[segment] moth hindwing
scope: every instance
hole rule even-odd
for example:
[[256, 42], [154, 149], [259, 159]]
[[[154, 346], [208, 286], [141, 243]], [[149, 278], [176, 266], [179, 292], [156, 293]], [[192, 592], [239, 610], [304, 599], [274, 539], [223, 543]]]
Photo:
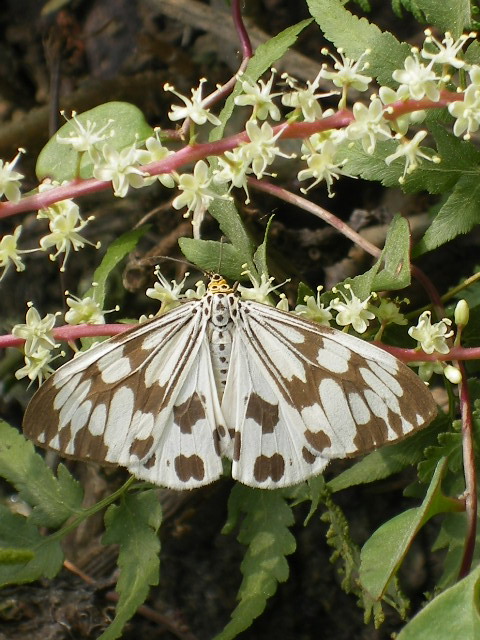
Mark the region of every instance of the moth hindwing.
[[437, 411], [428, 388], [409, 368], [381, 349], [342, 332], [256, 302], [243, 300], [220, 276], [213, 276], [203, 299], [188, 301], [170, 312], [105, 341], [60, 367], [41, 387], [29, 403], [24, 420], [25, 434], [37, 443], [69, 457], [124, 466], [137, 478], [175, 489], [189, 489], [212, 482], [222, 474], [222, 456], [232, 460], [232, 477], [249, 486], [271, 489], [296, 484], [322, 471], [331, 459], [354, 456], [399, 439], [429, 424]]

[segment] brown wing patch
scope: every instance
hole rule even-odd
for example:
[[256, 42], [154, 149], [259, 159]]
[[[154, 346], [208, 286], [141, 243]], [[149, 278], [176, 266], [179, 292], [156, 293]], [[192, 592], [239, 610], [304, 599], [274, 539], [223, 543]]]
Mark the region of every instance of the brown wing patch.
[[261, 425], [263, 435], [264, 434], [273, 433], [279, 421], [279, 413], [278, 404], [272, 404], [266, 401], [257, 394], [255, 393], [251, 393], [249, 398], [245, 418], [252, 418], [257, 424]]
[[179, 479], [183, 482], [188, 482], [191, 478], [200, 481], [204, 478], [205, 472], [204, 464], [201, 458], [197, 455], [186, 456], [182, 454], [174, 458], [174, 462], [175, 470]]
[[261, 455], [256, 458], [254, 466], [254, 476], [256, 481], [260, 483], [264, 482], [270, 478], [275, 482], [280, 481], [284, 474], [285, 470], [285, 462], [283, 457], [278, 453], [276, 453], [271, 456]]
[[195, 393], [182, 404], [174, 407], [173, 412], [174, 423], [180, 428], [181, 433], [186, 434], [191, 434], [193, 428], [198, 421], [206, 418], [205, 410], [198, 393]]
[[332, 444], [330, 437], [323, 431], [313, 432], [307, 429], [304, 434], [305, 438], [309, 445], [317, 451], [321, 452], [325, 449], [329, 448]]

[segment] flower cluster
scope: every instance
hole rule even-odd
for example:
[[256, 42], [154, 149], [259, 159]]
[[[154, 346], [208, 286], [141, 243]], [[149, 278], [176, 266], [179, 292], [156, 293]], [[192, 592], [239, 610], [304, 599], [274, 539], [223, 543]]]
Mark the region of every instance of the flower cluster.
[[15, 372], [18, 380], [27, 377], [32, 381], [38, 378], [40, 385], [44, 378], [54, 371], [49, 364], [53, 361], [52, 352], [53, 349], [59, 346], [55, 341], [52, 331], [56, 320], [56, 315], [52, 314], [47, 314], [43, 319], [30, 301], [28, 304], [25, 323], [15, 325], [12, 330], [12, 334], [17, 337], [25, 340], [24, 348], [25, 360], [25, 366]]

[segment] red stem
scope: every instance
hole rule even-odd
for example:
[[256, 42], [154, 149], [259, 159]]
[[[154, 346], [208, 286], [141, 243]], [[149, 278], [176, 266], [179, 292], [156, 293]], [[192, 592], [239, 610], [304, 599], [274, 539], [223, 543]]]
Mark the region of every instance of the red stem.
[[460, 362], [455, 362], [456, 366], [460, 369], [462, 376], [462, 380], [460, 386], [460, 398], [462, 417], [462, 436], [463, 460], [465, 483], [465, 509], [467, 520], [467, 530], [464, 543], [463, 555], [458, 577], [459, 580], [465, 577], [470, 572], [475, 548], [477, 524], [477, 484], [473, 436], [473, 422], [471, 402], [468, 386], [467, 374], [464, 365]]

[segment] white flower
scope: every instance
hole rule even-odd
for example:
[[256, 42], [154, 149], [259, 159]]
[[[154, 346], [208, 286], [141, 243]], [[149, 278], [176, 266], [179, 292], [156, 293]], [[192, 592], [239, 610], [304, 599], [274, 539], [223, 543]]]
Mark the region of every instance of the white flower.
[[249, 120], [246, 125], [246, 131], [249, 138], [250, 142], [241, 145], [242, 154], [248, 164], [251, 162], [253, 172], [259, 180], [263, 176], [268, 165], [272, 163], [277, 155], [288, 158], [294, 157], [282, 153], [275, 143], [282, 132], [280, 129], [274, 136], [273, 130], [269, 123], [264, 122], [260, 128], [254, 120]]
[[[65, 257], [60, 270], [64, 272], [66, 261], [71, 250], [77, 251], [82, 248], [87, 244], [99, 248], [100, 244], [98, 242], [96, 245], [82, 237], [79, 233], [88, 223], [93, 217], [83, 220], [80, 216], [78, 207], [72, 200], [66, 200], [56, 204], [63, 206], [57, 208], [57, 211], [51, 215], [49, 225], [50, 233], [40, 239], [40, 247], [45, 251], [55, 245], [57, 252], [49, 256], [53, 262], [61, 253], [65, 253]], [[41, 211], [54, 211], [53, 206]]]
[[53, 314], [47, 314], [43, 319], [34, 307], [32, 303], [28, 303], [29, 308], [26, 314], [26, 320], [25, 324], [17, 324], [12, 329], [12, 335], [25, 340], [24, 350], [26, 354], [31, 354], [35, 352], [40, 348], [50, 350], [57, 346], [52, 331], [56, 321], [56, 316]]
[[[73, 121], [73, 125], [74, 130], [69, 132], [68, 137], [62, 137], [56, 134], [56, 141], [62, 144], [69, 144], [79, 153], [89, 151], [96, 145], [109, 137], [113, 137], [114, 133], [112, 128], [107, 134], [106, 131], [114, 121], [110, 119], [106, 124], [97, 130], [97, 123], [87, 119], [85, 127], [77, 117], [77, 113], [72, 111], [70, 123]], [[65, 116], [64, 111], [60, 113], [68, 120]]]
[[17, 154], [11, 162], [5, 162], [0, 159], [0, 197], [4, 195], [9, 201], [18, 202], [20, 198], [20, 180], [24, 177], [23, 174], [13, 170], [21, 154], [26, 152], [20, 147]]
[[411, 327], [408, 331], [409, 335], [419, 343], [418, 348], [420, 347], [424, 352], [430, 354], [435, 351], [444, 354], [448, 353], [450, 349], [446, 341], [449, 338], [453, 335], [453, 331], [447, 331], [452, 323], [447, 317], [437, 323], [431, 324], [431, 311], [425, 311], [420, 316], [416, 327]]
[[452, 116], [456, 119], [453, 130], [455, 136], [460, 136], [465, 130], [464, 139], [469, 139], [473, 133], [478, 130], [480, 123], [480, 88], [473, 83], [466, 90], [461, 101], [456, 101], [448, 105], [448, 110]]
[[391, 131], [389, 126], [384, 117], [383, 107], [380, 99], [374, 98], [371, 102], [368, 108], [362, 103], [356, 102], [353, 107], [353, 113], [355, 120], [347, 127], [346, 132], [347, 138], [351, 140], [361, 140], [364, 151], [369, 154], [373, 154], [375, 149], [377, 140], [383, 140], [391, 138]]
[[180, 304], [181, 299], [185, 298], [185, 294], [182, 294], [186, 279], [190, 274], [187, 272], [181, 282], [177, 283], [174, 279], [170, 282], [164, 277], [160, 270], [160, 266], [155, 268], [155, 274], [159, 281], [155, 283], [153, 288], [147, 288], [146, 295], [151, 298], [160, 301], [162, 305], [160, 310], [162, 314], [174, 308]]
[[334, 56], [325, 49], [321, 49], [324, 55], [328, 54], [333, 58], [335, 71], [326, 71], [326, 65], [322, 66], [321, 76], [326, 79], [331, 80], [335, 86], [345, 88], [351, 87], [359, 91], [366, 91], [370, 82], [373, 81], [371, 77], [359, 73], [368, 68], [369, 62], [364, 62], [364, 58], [369, 55], [370, 51], [368, 49], [361, 55], [357, 61], [348, 58], [343, 55], [343, 48], [337, 50], [340, 55], [340, 60]]
[[136, 188], [140, 188], [145, 186], [145, 178], [150, 178], [145, 173], [138, 168], [139, 162], [139, 153], [135, 143], [132, 145], [123, 149], [119, 152], [106, 142], [101, 149], [101, 153], [96, 152], [90, 154], [94, 163], [93, 174], [96, 179], [103, 181], [111, 181], [115, 196], [124, 198], [128, 191], [129, 186]]
[[328, 196], [333, 197], [331, 189], [334, 180], [338, 179], [340, 175], [346, 175], [342, 168], [347, 161], [346, 159], [338, 160], [335, 157], [337, 153], [336, 145], [330, 140], [327, 140], [322, 143], [321, 149], [319, 153], [309, 153], [302, 156], [302, 159], [307, 161], [308, 169], [300, 170], [297, 176], [299, 181], [315, 178], [314, 182], [306, 189], [301, 189], [302, 193], [307, 193], [311, 189], [324, 180], [327, 186]]
[[425, 30], [426, 38], [424, 43], [436, 45], [437, 51], [433, 52], [423, 49], [421, 53], [422, 57], [438, 64], [452, 66], [457, 69], [461, 68], [465, 65], [465, 61], [457, 58], [457, 55], [461, 50], [466, 41], [477, 36], [475, 33], [463, 34], [455, 41], [450, 33], [446, 32], [444, 38], [441, 43], [433, 36], [431, 30], [429, 29]]
[[386, 157], [385, 162], [388, 166], [395, 160], [402, 157], [405, 157], [405, 166], [403, 175], [399, 180], [400, 183], [404, 183], [405, 175], [411, 173], [416, 169], [423, 159], [431, 161], [435, 163], [439, 163], [441, 159], [437, 156], [434, 156], [427, 154], [421, 150], [419, 145], [427, 135], [427, 131], [418, 131], [412, 140], [407, 140], [403, 139], [394, 153]]
[[105, 323], [104, 312], [98, 302], [92, 296], [87, 296], [82, 299], [67, 292], [66, 293], [70, 296], [66, 298], [66, 303], [70, 310], [65, 313], [65, 322], [72, 325], [84, 324], [90, 324], [97, 325]]
[[322, 287], [318, 287], [317, 297], [311, 296], [305, 296], [304, 300], [306, 304], [304, 305], [297, 305], [295, 308], [295, 313], [304, 317], [309, 320], [313, 321], [325, 326], [329, 326], [333, 316], [330, 312], [329, 307], [325, 307], [324, 303], [321, 302], [320, 298], [320, 294]]
[[399, 306], [393, 301], [386, 298], [382, 298], [378, 307], [373, 308], [372, 310], [383, 325], [390, 324], [406, 325], [408, 321], [405, 317], [399, 310]]
[[[268, 277], [266, 274], [262, 273], [259, 281], [249, 270], [245, 270], [241, 275], [248, 275], [254, 287], [245, 287], [242, 285], [238, 285], [238, 290], [242, 298], [246, 300], [250, 300], [269, 305], [273, 305], [269, 297], [272, 292], [285, 284], [285, 282], [272, 286], [274, 279], [273, 277]], [[244, 264], [243, 267], [248, 266]]]
[[279, 109], [273, 102], [273, 98], [283, 94], [280, 93], [270, 94], [273, 85], [274, 71], [272, 71], [269, 81], [266, 84], [263, 80], [259, 80], [258, 83], [252, 84], [246, 80], [242, 81], [243, 94], [235, 97], [234, 103], [239, 106], [246, 106], [250, 105], [254, 108], [253, 113], [253, 117], [260, 120], [264, 120], [269, 117], [276, 121], [280, 120], [281, 115]]
[[[67, 199], [55, 203], [47, 207], [38, 210], [37, 215], [37, 219], [47, 219], [51, 221], [58, 217], [66, 217], [69, 213], [81, 220], [79, 206], [71, 199]], [[39, 185], [39, 193], [58, 185], [50, 183]]]
[[196, 163], [193, 174], [181, 174], [178, 178], [178, 188], [182, 193], [173, 200], [172, 205], [177, 210], [187, 206], [187, 210], [183, 217], [187, 217], [193, 212], [193, 218], [192, 223], [197, 232], [206, 210], [215, 197], [215, 194], [208, 189], [212, 179], [209, 175], [208, 165], [203, 159]]
[[218, 164], [219, 168], [214, 170], [213, 182], [217, 184], [231, 183], [229, 189], [229, 193], [233, 187], [243, 188], [246, 195], [245, 203], [248, 204], [250, 201], [247, 183], [247, 174], [251, 172], [250, 165], [250, 161], [246, 158], [243, 149], [246, 147], [239, 147], [230, 151], [226, 151], [223, 156], [218, 157]]
[[32, 381], [38, 378], [40, 384], [42, 384], [44, 378], [48, 377], [54, 371], [49, 363], [53, 360], [50, 349], [40, 346], [38, 349], [31, 353], [25, 354], [25, 366], [15, 372], [15, 378], [20, 379], [27, 377]]
[[[406, 134], [409, 128], [410, 124], [419, 124], [426, 118], [426, 111], [420, 110], [400, 115], [394, 120], [389, 120], [390, 127], [394, 130], [402, 135]], [[384, 105], [389, 105], [396, 102], [408, 100], [409, 96], [408, 91], [404, 89], [395, 91], [389, 87], [383, 86], [379, 90], [379, 97]], [[388, 108], [384, 111], [391, 112], [394, 110]]]
[[[147, 164], [160, 161], [173, 154], [174, 152], [163, 146], [159, 138], [160, 130], [161, 129], [157, 128], [154, 131], [154, 135], [145, 140], [145, 144], [146, 150], [140, 149], [137, 152], [137, 159], [142, 164]], [[165, 173], [145, 179], [145, 184], [151, 183], [157, 179], [167, 188], [174, 188], [175, 184], [175, 180], [171, 174]]]
[[306, 88], [299, 88], [297, 81], [285, 73], [282, 76], [288, 86], [295, 90], [290, 93], [285, 93], [282, 97], [282, 104], [295, 110], [300, 110], [304, 120], [308, 122], [312, 122], [322, 117], [322, 109], [318, 99], [322, 97], [327, 97], [332, 95], [337, 92], [320, 93], [316, 94], [322, 74], [321, 70], [313, 82], [307, 80], [307, 84]]
[[427, 66], [420, 62], [418, 55], [418, 50], [412, 49], [412, 56], [409, 56], [404, 60], [404, 70], [395, 70], [392, 74], [393, 79], [401, 84], [399, 88], [400, 93], [404, 93], [408, 92], [409, 97], [415, 100], [421, 100], [426, 96], [433, 101], [439, 101], [440, 93], [438, 81], [443, 79], [438, 77], [432, 69], [433, 61]]
[[[338, 325], [343, 326], [347, 326], [351, 324], [354, 330], [358, 333], [364, 333], [368, 327], [369, 321], [375, 318], [375, 314], [368, 310], [368, 304], [372, 295], [362, 301], [352, 292], [350, 284], [343, 285], [350, 297], [349, 299], [344, 291], [338, 292], [343, 296], [343, 301], [336, 297], [330, 304], [330, 308], [338, 312], [335, 320]], [[334, 293], [338, 291], [332, 289]]]
[[191, 100], [176, 91], [172, 85], [164, 84], [164, 90], [171, 92], [183, 101], [185, 106], [172, 105], [172, 110], [168, 113], [169, 118], [173, 121], [183, 120], [189, 118], [198, 125], [203, 125], [207, 121], [216, 126], [222, 123], [216, 116], [210, 113], [208, 109], [204, 105], [208, 98], [202, 99], [202, 87], [206, 80], [205, 78], [200, 79], [198, 89], [191, 89], [192, 98]]
[[0, 240], [0, 268], [5, 269], [0, 279], [0, 281], [4, 277], [11, 263], [14, 264], [17, 272], [25, 271], [25, 267], [19, 254], [22, 253], [17, 247], [19, 237], [22, 230], [22, 226], [15, 227], [14, 234], [4, 235]]

